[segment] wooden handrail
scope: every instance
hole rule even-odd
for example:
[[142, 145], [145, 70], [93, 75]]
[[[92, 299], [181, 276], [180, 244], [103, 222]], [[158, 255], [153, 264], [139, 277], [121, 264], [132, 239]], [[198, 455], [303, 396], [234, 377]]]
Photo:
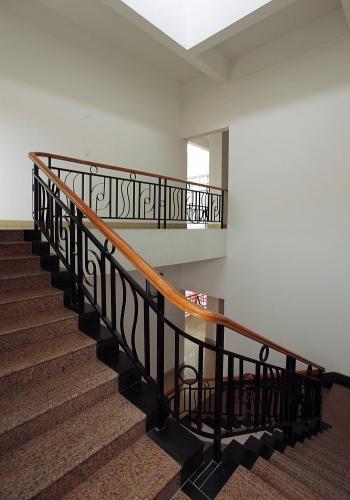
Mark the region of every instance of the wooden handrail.
[[71, 157], [54, 154], [43, 152], [38, 152], [34, 153], [30, 153], [36, 155], [39, 157], [43, 157], [55, 159], [84, 165], [93, 166], [106, 169], [128, 173], [132, 173], [143, 176], [154, 177], [160, 179], [168, 180], [184, 184], [194, 185], [226, 192], [228, 191], [228, 189], [221, 187], [195, 182], [190, 181], [174, 177], [161, 175], [145, 171], [140, 170], [130, 169], [123, 167], [91, 161], [84, 160]]
[[38, 153], [32, 152], [27, 155], [40, 170], [44, 172], [51, 181], [67, 196], [92, 224], [121, 253], [167, 300], [183, 311], [188, 313], [203, 320], [222, 325], [225, 327], [250, 339], [267, 346], [287, 356], [292, 357], [301, 362], [322, 369], [323, 367], [295, 353], [284, 348], [278, 344], [255, 332], [219, 313], [201, 307], [189, 301], [164, 278], [148, 263], [123, 239], [116, 233], [73, 191], [60, 179], [56, 176], [44, 162], [40, 159], [40, 155], [47, 157], [47, 153]]

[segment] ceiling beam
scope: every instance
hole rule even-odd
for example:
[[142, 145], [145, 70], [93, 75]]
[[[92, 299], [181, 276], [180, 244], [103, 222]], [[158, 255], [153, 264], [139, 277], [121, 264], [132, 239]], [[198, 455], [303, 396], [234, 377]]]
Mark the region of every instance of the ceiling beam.
[[197, 55], [191, 55], [193, 65], [207, 76], [219, 83], [224, 83], [230, 80], [232, 64], [225, 56], [215, 49], [213, 48]]
[[350, 0], [341, 0], [341, 2], [345, 16], [349, 28], [350, 30]]

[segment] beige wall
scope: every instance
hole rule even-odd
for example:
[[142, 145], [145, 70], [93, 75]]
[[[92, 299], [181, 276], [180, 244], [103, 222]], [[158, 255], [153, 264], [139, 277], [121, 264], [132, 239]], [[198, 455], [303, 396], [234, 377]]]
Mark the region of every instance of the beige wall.
[[[349, 340], [350, 322], [349, 298], [350, 294], [350, 233], [349, 228], [350, 194], [350, 37], [348, 33], [325, 45], [308, 51], [245, 77], [235, 78], [227, 85], [215, 86], [202, 79], [188, 86], [184, 95], [183, 132], [189, 136], [229, 126], [230, 140], [227, 258], [182, 267], [181, 287], [225, 297], [225, 314], [285, 346], [322, 364], [329, 370], [349, 374], [350, 344]], [[227, 346], [237, 351], [257, 355], [260, 348], [237, 335], [227, 335]]]

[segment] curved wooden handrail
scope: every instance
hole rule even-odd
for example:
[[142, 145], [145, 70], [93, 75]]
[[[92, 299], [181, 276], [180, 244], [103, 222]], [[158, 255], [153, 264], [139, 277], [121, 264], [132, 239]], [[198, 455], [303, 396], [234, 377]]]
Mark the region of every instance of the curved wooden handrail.
[[168, 180], [184, 184], [194, 185], [226, 192], [228, 191], [226, 188], [194, 182], [190, 182], [186, 180], [174, 177], [162, 175], [140, 170], [130, 169], [123, 167], [91, 161], [83, 160], [71, 157], [43, 152], [37, 152], [35, 153], [30, 153], [39, 157], [43, 157], [55, 159], [89, 166], [95, 166], [101, 168], [128, 173], [132, 173], [144, 176], [153, 177], [159, 179]]
[[116, 247], [119, 251], [167, 300], [183, 311], [188, 313], [203, 320], [222, 325], [227, 328], [252, 340], [267, 346], [283, 354], [294, 358], [299, 361], [317, 368], [324, 369], [323, 367], [295, 353], [284, 348], [278, 344], [255, 332], [221, 314], [201, 307], [190, 302], [164, 278], [148, 263], [123, 239], [116, 233], [75, 193], [60, 179], [56, 176], [44, 162], [40, 159], [39, 155], [47, 157], [47, 153], [39, 153], [31, 152], [28, 155], [38, 168], [46, 174], [57, 187], [67, 196], [92, 224], [112, 245]]

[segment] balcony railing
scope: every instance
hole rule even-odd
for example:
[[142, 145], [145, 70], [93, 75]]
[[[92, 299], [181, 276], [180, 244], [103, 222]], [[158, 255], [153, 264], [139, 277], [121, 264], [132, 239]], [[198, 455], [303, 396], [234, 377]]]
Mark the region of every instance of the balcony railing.
[[155, 223], [158, 228], [165, 228], [175, 224], [216, 225], [223, 228], [225, 224], [225, 188], [212, 186], [137, 170], [132, 170], [121, 167], [80, 160], [52, 154], [44, 154], [48, 159], [48, 165], [50, 169], [103, 219], [122, 221], [133, 221]]

